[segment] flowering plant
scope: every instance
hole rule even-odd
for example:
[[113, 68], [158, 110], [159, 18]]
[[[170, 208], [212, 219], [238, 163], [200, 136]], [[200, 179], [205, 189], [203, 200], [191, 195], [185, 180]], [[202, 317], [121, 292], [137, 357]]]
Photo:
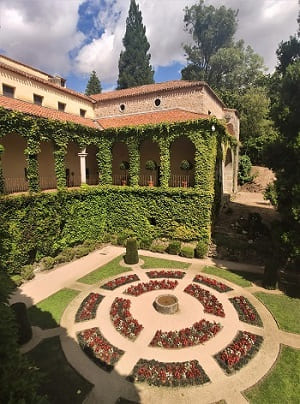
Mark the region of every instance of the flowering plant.
[[101, 288], [109, 290], [113, 290], [120, 286], [124, 285], [128, 283], [134, 282], [140, 280], [136, 274], [130, 274], [132, 275], [123, 276], [119, 277], [108, 282], [101, 286]]
[[167, 271], [163, 270], [159, 271], [153, 270], [146, 273], [149, 278], [169, 278], [182, 279], [185, 275], [187, 273], [180, 271]]
[[209, 278], [199, 274], [194, 277], [193, 282], [195, 282], [206, 285], [216, 290], [221, 293], [227, 292], [233, 290], [233, 289], [222, 283], [215, 280], [211, 278]]
[[259, 349], [260, 346], [263, 340], [263, 337], [247, 332], [243, 331], [239, 331], [237, 336], [230, 345], [216, 355], [215, 354], [215, 358], [221, 367], [228, 373], [232, 373], [246, 365]]
[[99, 329], [96, 327], [94, 328], [87, 329], [78, 333], [77, 336], [80, 346], [85, 353], [100, 367], [107, 371], [111, 371], [114, 365], [125, 352], [115, 347], [106, 340], [102, 335]]
[[223, 309], [223, 305], [219, 302], [217, 298], [208, 291], [195, 284], [190, 284], [183, 290], [187, 293], [194, 297], [198, 300], [200, 301], [204, 308], [204, 312], [206, 312], [217, 316], [224, 317], [225, 317], [225, 313]]
[[79, 322], [88, 320], [93, 319], [95, 318], [97, 309], [104, 296], [101, 295], [97, 293], [90, 293], [82, 302], [75, 316], [75, 322]]
[[173, 348], [178, 349], [195, 345], [202, 344], [207, 341], [218, 333], [222, 327], [217, 323], [212, 323], [204, 319], [200, 321], [195, 323], [194, 323], [192, 327], [187, 328], [176, 331], [163, 332], [160, 330], [156, 331], [156, 333], [149, 345], [152, 346], [166, 348]]
[[146, 283], [140, 283], [136, 285], [130, 286], [130, 287], [126, 289], [124, 293], [135, 296], [138, 296], [146, 292], [163, 289], [173, 289], [178, 285], [178, 281], [177, 280], [173, 281], [166, 279], [164, 279], [160, 281], [152, 280]]
[[129, 299], [117, 298], [114, 301], [111, 307], [110, 312], [110, 316], [116, 330], [124, 336], [134, 341], [138, 335], [143, 328], [143, 326], [138, 323], [138, 321], [133, 318], [129, 310], [131, 303]]
[[263, 324], [261, 319], [259, 315], [251, 303], [245, 297], [241, 296], [237, 297], [234, 297], [229, 299], [234, 306], [238, 314], [240, 320], [249, 324], [256, 325], [261, 327]]
[[166, 363], [150, 360], [140, 359], [134, 368], [132, 373], [129, 377], [130, 381], [146, 382], [150, 385], [161, 386], [179, 386], [181, 387], [193, 385], [200, 385], [209, 382], [210, 380], [200, 365], [197, 360], [193, 360], [184, 362], [176, 362]]

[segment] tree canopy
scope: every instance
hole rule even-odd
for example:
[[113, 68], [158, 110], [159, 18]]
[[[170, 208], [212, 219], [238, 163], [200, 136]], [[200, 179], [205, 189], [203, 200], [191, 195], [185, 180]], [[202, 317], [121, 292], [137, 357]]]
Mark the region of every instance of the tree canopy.
[[154, 73], [150, 61], [151, 56], [149, 52], [150, 46], [146, 36], [146, 29], [143, 24], [141, 10], [140, 12], [139, 7], [134, 0], [131, 0], [128, 16], [126, 22], [126, 31], [123, 39], [123, 43], [125, 50], [121, 52], [119, 62], [119, 73], [117, 89], [123, 89], [148, 84], [152, 84], [154, 81], [153, 77]]
[[91, 74], [84, 94], [88, 96], [94, 94], [98, 94], [102, 92], [101, 82], [97, 76], [96, 72], [93, 70]]

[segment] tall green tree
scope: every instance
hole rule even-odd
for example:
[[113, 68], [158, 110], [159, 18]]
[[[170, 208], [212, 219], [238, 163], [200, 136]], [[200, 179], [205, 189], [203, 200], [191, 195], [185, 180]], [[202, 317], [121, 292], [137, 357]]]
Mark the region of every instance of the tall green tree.
[[139, 7], [134, 0], [131, 0], [128, 16], [126, 22], [126, 31], [123, 39], [123, 43], [125, 50], [121, 52], [119, 62], [119, 73], [117, 89], [123, 89], [148, 84], [155, 83], [153, 78], [154, 72], [150, 63], [151, 55], [148, 53], [150, 46], [146, 36], [146, 29], [143, 24], [141, 10], [140, 12]]
[[101, 82], [100, 81], [95, 71], [93, 70], [91, 74], [84, 94], [88, 96], [94, 94], [98, 94], [102, 92]]

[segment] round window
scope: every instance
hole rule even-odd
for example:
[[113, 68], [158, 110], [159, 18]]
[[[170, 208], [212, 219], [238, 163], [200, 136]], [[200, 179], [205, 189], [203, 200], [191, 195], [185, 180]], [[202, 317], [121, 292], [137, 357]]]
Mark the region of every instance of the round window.
[[158, 97], [157, 99], [155, 99], [154, 103], [156, 104], [154, 105], [158, 107], [159, 105], [160, 107], [161, 101]]
[[125, 109], [125, 104], [120, 104], [120, 110], [122, 113]]

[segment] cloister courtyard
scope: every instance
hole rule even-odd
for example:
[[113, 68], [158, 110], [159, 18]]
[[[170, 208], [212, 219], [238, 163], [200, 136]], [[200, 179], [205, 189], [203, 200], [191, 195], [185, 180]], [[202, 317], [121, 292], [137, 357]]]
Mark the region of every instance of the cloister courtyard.
[[[107, 245], [84, 257], [60, 266], [54, 270], [38, 273], [34, 279], [22, 285], [11, 298], [11, 302], [22, 301], [26, 303], [33, 330], [33, 338], [22, 347], [22, 352], [34, 359], [45, 376], [42, 385], [42, 392], [50, 397], [50, 402], [122, 403], [197, 403], [244, 403], [281, 402], [280, 395], [290, 393], [288, 402], [295, 403], [298, 399], [300, 333], [298, 317], [299, 301], [288, 297], [277, 291], [261, 289], [259, 282], [263, 271], [262, 267], [230, 262], [214, 262], [210, 259], [191, 259], [154, 253], [149, 251], [140, 251], [138, 265], [125, 265], [123, 259], [124, 247]], [[172, 314], [160, 313], [153, 303], [160, 294], [178, 299], [178, 311]]]

